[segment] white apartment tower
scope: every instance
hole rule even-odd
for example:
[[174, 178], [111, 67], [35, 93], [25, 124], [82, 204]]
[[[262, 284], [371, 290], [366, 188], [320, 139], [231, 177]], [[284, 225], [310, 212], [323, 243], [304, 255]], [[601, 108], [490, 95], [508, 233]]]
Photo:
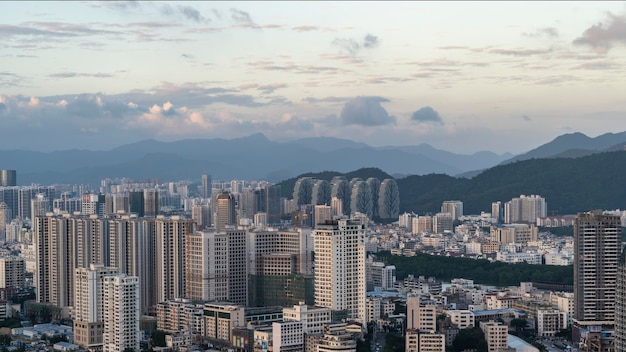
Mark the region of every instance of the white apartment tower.
[[186, 257], [185, 253], [187, 236], [193, 231], [193, 224], [191, 220], [183, 219], [177, 216], [166, 218], [162, 216], [158, 216], [155, 222], [155, 279], [156, 303], [181, 297], [185, 297], [185, 279]]
[[105, 276], [103, 279], [103, 290], [104, 294], [103, 301], [104, 332], [103, 337], [103, 352], [118, 352], [128, 349], [138, 351], [140, 339], [139, 316], [138, 287], [139, 281], [137, 277], [121, 274], [113, 276]]
[[223, 231], [211, 231], [191, 233], [187, 235], [186, 252], [187, 269], [185, 273], [186, 297], [192, 300], [213, 301], [226, 301], [242, 305], [247, 305], [247, 286], [248, 264], [246, 234], [245, 230], [225, 230]]
[[366, 285], [365, 262], [365, 247], [364, 240], [365, 226], [359, 222], [347, 220], [337, 220], [317, 225], [314, 232], [315, 272], [315, 305], [336, 310], [347, 310], [348, 318], [366, 323]]
[[118, 269], [114, 268], [91, 264], [90, 268], [78, 268], [75, 272], [75, 303], [73, 311], [74, 317], [74, 339], [75, 343], [82, 347], [92, 350], [101, 350], [103, 342], [102, 335], [104, 332], [104, 321], [103, 308], [104, 292], [103, 287], [104, 277], [118, 274]]
[[441, 209], [441, 213], [450, 213], [454, 221], [459, 219], [459, 217], [463, 216], [463, 202], [456, 200], [452, 200], [450, 201], [443, 201]]

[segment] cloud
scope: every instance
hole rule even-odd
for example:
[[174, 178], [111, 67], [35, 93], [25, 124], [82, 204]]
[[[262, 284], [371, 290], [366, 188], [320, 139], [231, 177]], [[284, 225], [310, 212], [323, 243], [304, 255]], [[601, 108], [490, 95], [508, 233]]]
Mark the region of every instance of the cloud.
[[620, 69], [623, 67], [622, 66], [615, 63], [609, 62], [586, 62], [573, 67], [575, 69], [596, 70], [613, 70]]
[[180, 13], [188, 19], [197, 22], [207, 22], [208, 18], [204, 17], [198, 10], [190, 6], [184, 6], [178, 5]]
[[343, 103], [350, 99], [351, 98], [345, 97], [338, 97], [331, 96], [323, 98], [307, 97], [302, 99], [302, 101], [305, 101], [309, 103]]
[[318, 26], [306, 25], [300, 25], [302, 26], [298, 26], [292, 27], [292, 30], [299, 32], [315, 31], [320, 29], [319, 28]]
[[[13, 73], [7, 72], [0, 72], [0, 87], [21, 87], [24, 80], [24, 78], [20, 76]], [[0, 96], [1, 99], [3, 97], [1, 96]]]
[[257, 89], [261, 91], [265, 94], [270, 94], [274, 92], [275, 90], [287, 87], [287, 84], [283, 83], [272, 83], [274, 84], [270, 84], [261, 86], [260, 85]]
[[395, 117], [389, 115], [387, 111], [382, 107], [380, 103], [389, 101], [388, 99], [375, 96], [361, 96], [352, 99], [346, 102], [340, 114], [340, 118], [343, 125], [379, 126], [384, 125], [395, 124], [396, 120]]
[[366, 48], [374, 48], [378, 46], [379, 45], [379, 41], [378, 37], [371, 34], [367, 34], [364, 39], [363, 42], [363, 47]]
[[362, 49], [371, 49], [376, 48], [379, 44], [379, 39], [377, 36], [367, 33], [362, 40], [358, 40], [354, 38], [335, 38], [331, 44], [339, 48], [342, 52], [352, 56], [356, 56]]
[[626, 44], [626, 15], [615, 15], [609, 12], [606, 19], [586, 29], [580, 37], [576, 38], [573, 42], [574, 45], [588, 46], [600, 53], [606, 53], [616, 44]]
[[513, 56], [522, 57], [538, 55], [545, 54], [552, 52], [552, 49], [535, 49], [518, 48], [514, 49], [492, 49], [488, 51], [491, 53], [509, 56]]
[[430, 123], [443, 125], [444, 124], [443, 120], [437, 111], [430, 106], [426, 106], [419, 109], [412, 114], [410, 119], [415, 122], [422, 123]]
[[173, 18], [181, 18], [198, 23], [206, 23], [210, 22], [210, 19], [202, 14], [199, 10], [192, 6], [188, 5], [179, 5], [173, 6], [169, 4], [152, 2], [130, 1], [118, 2], [120, 1], [105, 1], [105, 6], [111, 9], [116, 10], [126, 15], [130, 11], [145, 12], [150, 9], [158, 11], [161, 15]]
[[59, 72], [61, 73], [57, 73], [49, 74], [48, 77], [53, 78], [68, 78], [81, 77], [102, 78], [109, 78], [114, 77], [114, 75], [107, 73], [88, 73], [68, 72]]
[[22, 26], [4, 25], [0, 25], [0, 34], [6, 37], [15, 36], [43, 36], [64, 37], [68, 37], [77, 36], [78, 34], [70, 32], [59, 31], [45, 30], [35, 28], [31, 27]]
[[538, 29], [534, 32], [530, 32], [522, 33], [523, 36], [530, 37], [541, 37], [545, 36], [551, 38], [555, 38], [559, 37], [559, 33], [557, 29], [553, 27], [543, 27], [545, 28], [540, 28]]
[[249, 13], [238, 9], [232, 8], [230, 10], [232, 20], [238, 23], [249, 24], [254, 24], [254, 23]]

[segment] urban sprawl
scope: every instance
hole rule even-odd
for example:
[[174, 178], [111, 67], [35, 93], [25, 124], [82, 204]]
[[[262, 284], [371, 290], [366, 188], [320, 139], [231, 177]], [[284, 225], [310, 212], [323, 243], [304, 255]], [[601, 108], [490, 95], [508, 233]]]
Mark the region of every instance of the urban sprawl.
[[[621, 243], [626, 211], [585, 209], [579, 214], [550, 216], [546, 199], [538, 195], [523, 195], [507, 200], [493, 200], [491, 209], [472, 215], [463, 213], [463, 201], [445, 200], [437, 214], [400, 213], [400, 191], [395, 180], [333, 178], [329, 181], [306, 177], [297, 179], [291, 197], [283, 197], [281, 186], [261, 181], [215, 181], [206, 173], [196, 181], [160, 182], [149, 180], [103, 179], [99, 188], [84, 185], [18, 186], [17, 170], [0, 170], [0, 347], [8, 351], [125, 351], [339, 352], [550, 351], [626, 352], [626, 264]], [[573, 285], [529, 281], [513, 286], [488, 286], [472, 277], [434, 277], [409, 267], [401, 269], [385, 259], [423, 256], [460, 257], [490, 265], [500, 262], [535, 268], [539, 272], [553, 266], [572, 267]], [[572, 228], [570, 235], [555, 230]]]

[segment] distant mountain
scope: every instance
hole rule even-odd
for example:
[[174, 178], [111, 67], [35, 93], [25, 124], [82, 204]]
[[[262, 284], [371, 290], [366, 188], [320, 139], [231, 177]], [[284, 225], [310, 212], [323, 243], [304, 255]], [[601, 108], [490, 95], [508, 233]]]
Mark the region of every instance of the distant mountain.
[[437, 149], [428, 144], [421, 144], [417, 146], [401, 146], [397, 147], [389, 146], [378, 148], [385, 150], [400, 150], [412, 154], [425, 156], [429, 158], [449, 165], [453, 165], [457, 168], [464, 172], [492, 167], [502, 162], [511, 158], [514, 155], [510, 153], [505, 153], [500, 155], [489, 151], [483, 151], [468, 155], [457, 154], [442, 150]]
[[349, 140], [330, 137], [313, 137], [311, 138], [306, 138], [300, 139], [285, 143], [289, 145], [297, 145], [315, 150], [322, 152], [328, 152], [341, 149], [362, 149], [373, 148], [365, 143], [361, 143]]
[[435, 175], [411, 176], [397, 180], [400, 191], [401, 211], [428, 212], [438, 212], [443, 200], [458, 199], [464, 202], [464, 212], [470, 214], [478, 214], [482, 211], [490, 211], [492, 201], [507, 201], [522, 194], [539, 194], [547, 200], [549, 214], [568, 214], [595, 209], [626, 209], [626, 188], [622, 187], [626, 180], [626, 151], [597, 153], [577, 158], [556, 158], [527, 160], [494, 167], [486, 170], [471, 179], [451, 177], [447, 175]]
[[[465, 214], [478, 214], [482, 211], [490, 211], [492, 202], [499, 201], [505, 202], [522, 194], [529, 195], [535, 194], [543, 196], [547, 200], [549, 214], [573, 214], [594, 209], [626, 209], [626, 188], [621, 186], [626, 183], [626, 151], [621, 151], [597, 153], [579, 158], [558, 158], [526, 160], [491, 168], [470, 179], [440, 174], [416, 175], [397, 179], [400, 195], [400, 212], [414, 212], [419, 214], [439, 212], [443, 201], [452, 199], [463, 201]], [[317, 173], [307, 173], [281, 183], [283, 196], [291, 198], [296, 178], [307, 176], [328, 180], [337, 175], [345, 175], [348, 180], [354, 177], [376, 177], [381, 180], [390, 176], [377, 169], [363, 169], [348, 173], [331, 172]]]
[[623, 151], [623, 147], [626, 143], [626, 132], [616, 133], [607, 133], [593, 138], [589, 137], [584, 134], [578, 132], [574, 133], [561, 135], [550, 142], [542, 145], [526, 153], [515, 156], [503, 162], [505, 164], [523, 160], [554, 157], [577, 157], [591, 154], [603, 151], [607, 149], [621, 145]]
[[17, 169], [19, 184], [39, 183], [43, 184], [66, 183], [80, 183], [96, 185], [104, 178], [126, 177], [172, 181], [183, 179], [198, 179], [203, 172], [211, 174], [214, 179], [260, 179], [276, 182], [307, 172], [319, 172], [325, 170], [334, 170], [341, 172], [370, 167], [380, 168], [391, 174], [418, 175], [433, 173], [441, 173], [453, 175], [482, 166], [487, 167], [496, 164], [508, 155], [499, 156], [489, 152], [482, 152], [471, 155], [460, 155], [435, 149], [429, 145], [378, 148], [348, 140], [324, 137], [303, 139], [280, 143], [269, 140], [261, 133], [234, 139], [189, 139], [170, 142], [162, 142], [150, 139], [120, 146], [109, 151], [70, 150], [47, 153], [18, 150], [0, 151], [0, 168]]

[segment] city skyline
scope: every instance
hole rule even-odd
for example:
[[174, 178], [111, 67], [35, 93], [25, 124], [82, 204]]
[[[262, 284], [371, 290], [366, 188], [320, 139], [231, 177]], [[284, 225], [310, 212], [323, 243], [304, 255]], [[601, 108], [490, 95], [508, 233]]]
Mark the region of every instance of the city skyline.
[[626, 43], [626, 4], [617, 2], [494, 2], [417, 2], [308, 3], [296, 2], [110, 2], [1, 2], [0, 31], [2, 35], [0, 82], [0, 125], [5, 133], [0, 149], [61, 150], [74, 148], [100, 150], [148, 138], [166, 141], [194, 138], [236, 138], [260, 132], [277, 141], [323, 136], [351, 139], [376, 146], [429, 144], [453, 152], [524, 152], [565, 133], [581, 132], [593, 137], [604, 133], [626, 131], [626, 105], [620, 95], [626, 84], [620, 73], [625, 63], [622, 44]]

